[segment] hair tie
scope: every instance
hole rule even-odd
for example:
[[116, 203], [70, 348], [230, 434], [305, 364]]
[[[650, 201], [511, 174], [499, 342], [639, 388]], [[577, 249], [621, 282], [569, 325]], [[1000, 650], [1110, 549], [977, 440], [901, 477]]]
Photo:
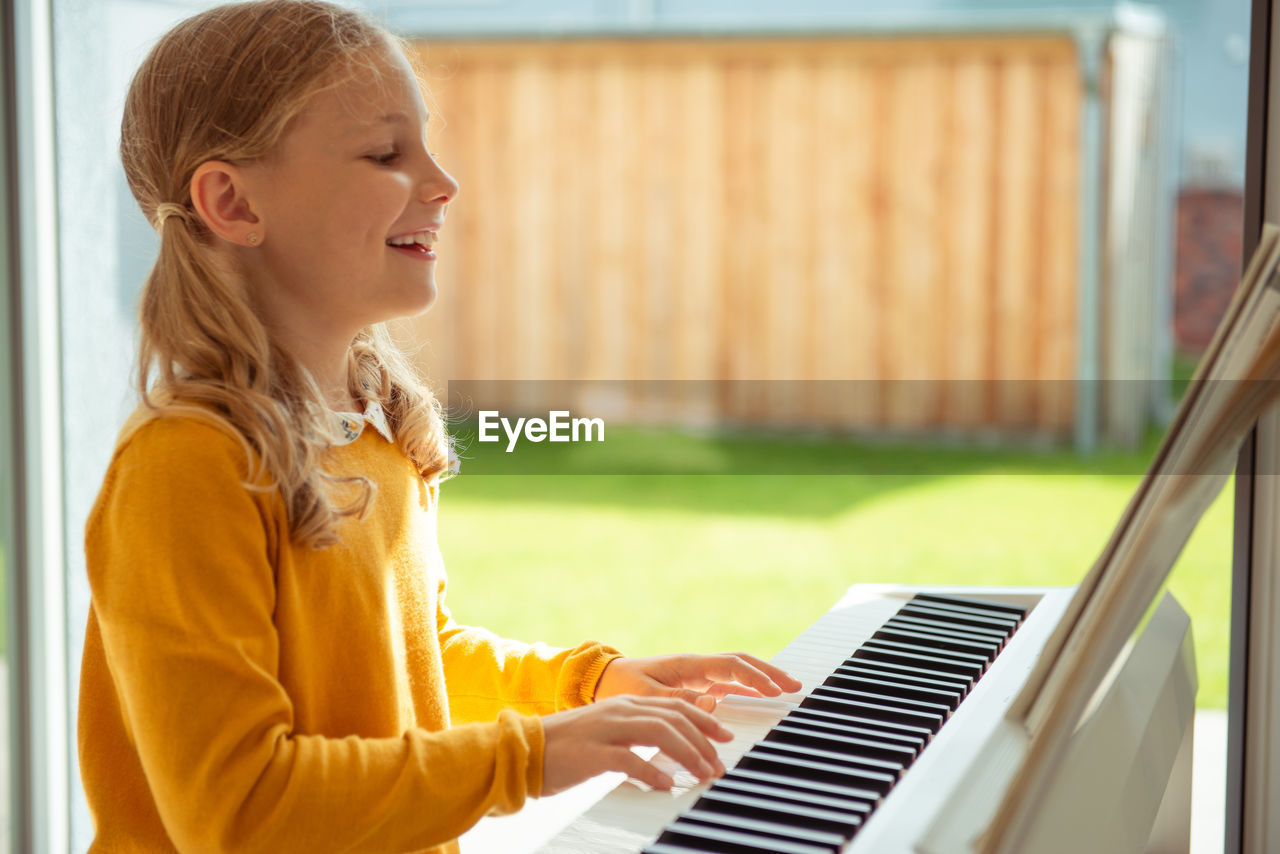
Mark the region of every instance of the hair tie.
[[165, 221], [171, 217], [176, 217], [186, 224], [190, 221], [190, 215], [185, 206], [169, 202], [165, 202], [158, 205], [156, 209], [155, 216], [158, 230], [162, 230], [164, 225]]

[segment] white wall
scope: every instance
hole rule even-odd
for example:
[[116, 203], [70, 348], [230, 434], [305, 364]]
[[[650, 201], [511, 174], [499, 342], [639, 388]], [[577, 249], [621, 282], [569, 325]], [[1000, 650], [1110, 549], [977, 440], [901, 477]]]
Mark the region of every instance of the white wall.
[[[83, 527], [104, 474], [118, 428], [135, 403], [132, 383], [137, 297], [154, 258], [159, 242], [128, 190], [118, 152], [120, 120], [127, 83], [156, 38], [178, 20], [209, 4], [138, 0], [53, 0], [61, 327], [65, 532], [69, 683], [73, 747], [79, 665], [89, 600], [83, 553]], [[78, 764], [71, 750], [71, 851], [86, 851], [92, 836], [92, 826], [79, 786]]]

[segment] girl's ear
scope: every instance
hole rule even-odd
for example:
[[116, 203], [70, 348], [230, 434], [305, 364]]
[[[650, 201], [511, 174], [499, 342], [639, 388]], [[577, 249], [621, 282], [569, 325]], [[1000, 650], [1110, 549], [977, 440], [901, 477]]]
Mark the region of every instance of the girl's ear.
[[222, 161], [212, 160], [199, 164], [191, 178], [190, 188], [193, 207], [209, 229], [216, 235], [232, 243], [244, 246], [258, 246], [263, 238], [263, 228], [248, 192], [248, 182], [244, 173], [235, 165]]

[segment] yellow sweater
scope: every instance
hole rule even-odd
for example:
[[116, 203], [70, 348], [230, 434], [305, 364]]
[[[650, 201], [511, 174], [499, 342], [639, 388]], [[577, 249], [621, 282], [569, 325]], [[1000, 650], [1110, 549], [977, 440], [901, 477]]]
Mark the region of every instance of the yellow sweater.
[[541, 791], [543, 736], [539, 715], [591, 702], [599, 676], [616, 651], [591, 642], [570, 651], [517, 643], [454, 622], [444, 604], [445, 574], [436, 539], [437, 486], [423, 481], [396, 448], [372, 429], [330, 452], [329, 471], [370, 477], [378, 489], [371, 515], [342, 523], [342, 545], [320, 550], [292, 544], [279, 494], [246, 490], [247, 461], [240, 443], [212, 424], [190, 416], [148, 420], [119, 443], [86, 530], [87, 565], [92, 596], [81, 675], [78, 740], [81, 775], [97, 833], [90, 852], [456, 852], [455, 838], [488, 812], [512, 812]]

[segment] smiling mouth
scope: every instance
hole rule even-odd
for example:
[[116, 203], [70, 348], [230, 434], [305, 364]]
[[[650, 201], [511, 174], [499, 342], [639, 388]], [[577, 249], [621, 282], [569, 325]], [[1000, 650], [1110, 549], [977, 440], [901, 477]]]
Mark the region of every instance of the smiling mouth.
[[391, 248], [402, 253], [429, 259], [437, 257], [432, 248], [421, 244], [411, 244], [407, 245], [391, 245]]
[[424, 258], [436, 258], [433, 248], [436, 241], [436, 233], [428, 231], [417, 232], [417, 233], [387, 240], [387, 245], [392, 248], [408, 254]]

